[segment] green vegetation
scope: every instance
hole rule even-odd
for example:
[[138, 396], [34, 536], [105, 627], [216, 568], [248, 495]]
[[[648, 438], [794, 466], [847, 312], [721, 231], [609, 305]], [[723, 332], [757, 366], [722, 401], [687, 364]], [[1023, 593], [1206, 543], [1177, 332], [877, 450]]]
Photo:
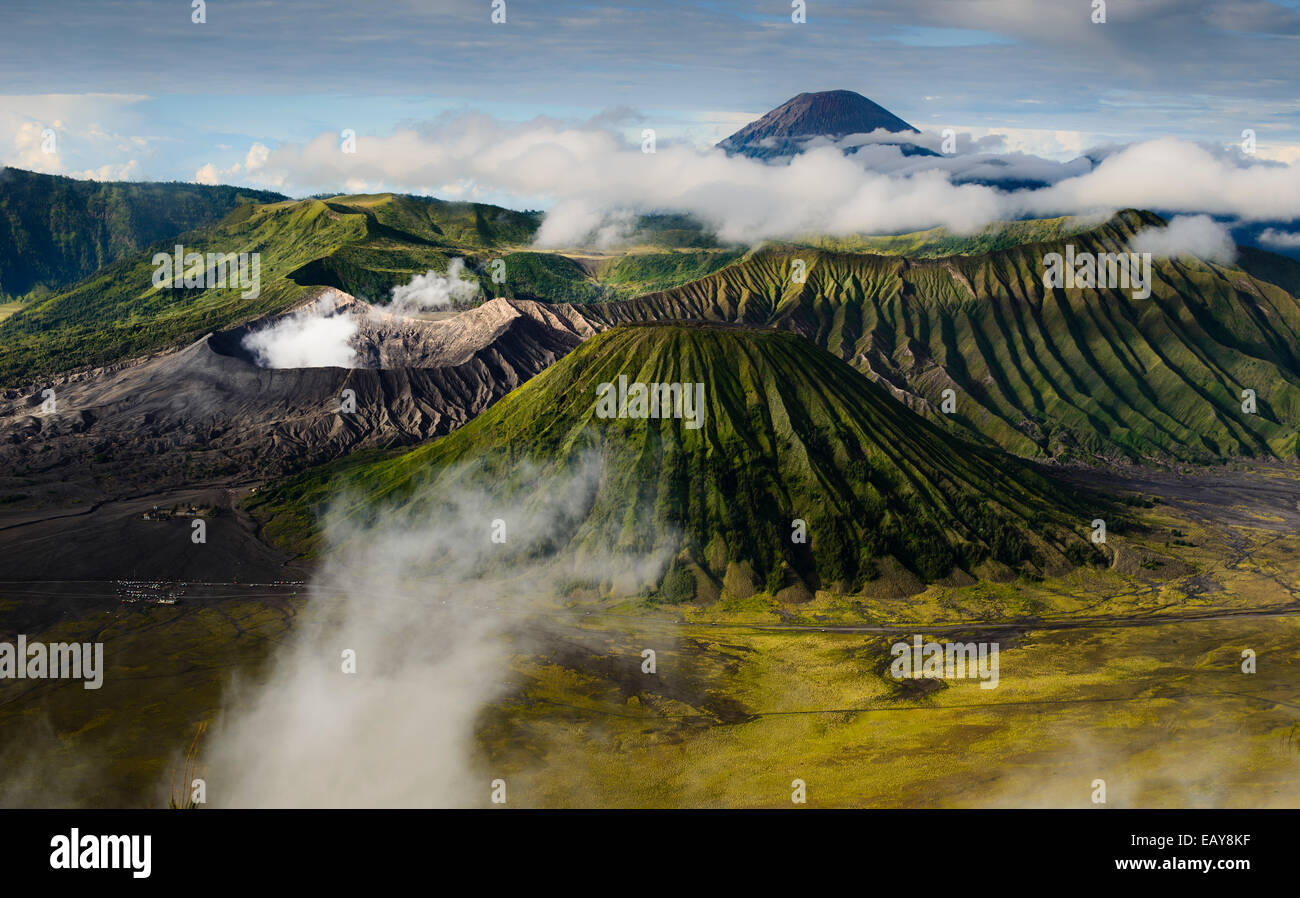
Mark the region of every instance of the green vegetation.
[[656, 248], [637, 247], [629, 251], [612, 255], [572, 254], [532, 251], [511, 253], [503, 257], [506, 267], [505, 285], [493, 285], [484, 277], [487, 295], [555, 302], [586, 304], [630, 298], [646, 292], [668, 289], [715, 272], [743, 257], [746, 251], [739, 249], [717, 249], [660, 251]]
[[285, 199], [278, 193], [225, 186], [208, 186], [185, 183], [94, 182], [7, 168], [0, 170], [0, 300], [36, 294], [41, 296], [74, 282], [157, 241], [218, 221], [240, 204], [273, 202]]
[[555, 253], [527, 251], [511, 253], [504, 256], [506, 279], [503, 285], [488, 284], [488, 295], [512, 298], [577, 303], [582, 304], [601, 301], [610, 298], [610, 292], [590, 278], [583, 266], [573, 259]]
[[[1246, 253], [1239, 267], [1184, 259], [1155, 261], [1151, 297], [1136, 300], [1128, 289], [1047, 289], [1042, 285], [1043, 256], [1072, 244], [1078, 253], [1124, 252], [1133, 232], [1161, 221], [1149, 213], [1126, 211], [1100, 227], [1055, 242], [1031, 243], [981, 255], [927, 260], [790, 248], [764, 250], [701, 279], [628, 302], [593, 308], [587, 314], [612, 322], [693, 319], [733, 321], [784, 328], [801, 334], [858, 368], [911, 394], [913, 407], [963, 436], [1000, 446], [1020, 455], [1089, 461], [1118, 459], [1211, 462], [1234, 456], [1269, 455], [1295, 459], [1300, 421], [1300, 301], [1289, 290], [1300, 281], [1300, 264], [1268, 253]], [[1257, 414], [1242, 411], [1242, 390], [1256, 391]], [[944, 389], [955, 390], [956, 412], [940, 411]], [[807, 268], [804, 284], [793, 277], [795, 259]]]
[[[713, 242], [687, 221], [671, 216], [644, 216], [638, 238], [657, 249], [625, 262], [613, 257], [596, 267], [562, 255], [528, 249], [542, 218], [538, 212], [517, 212], [486, 204], [446, 202], [432, 198], [379, 194], [237, 205], [220, 222], [166, 238], [128, 255], [72, 287], [0, 307], [0, 385], [26, 384], [43, 375], [113, 362], [192, 341], [207, 333], [285, 310], [304, 298], [313, 287], [331, 286], [378, 305], [386, 301], [392, 289], [429, 270], [446, 271], [451, 258], [462, 257], [487, 296], [588, 303], [676, 285], [723, 266], [738, 256], [737, 252], [700, 249], [682, 252], [660, 250], [678, 238], [684, 246], [709, 247]], [[171, 253], [178, 243], [188, 252], [261, 253], [261, 295], [245, 299], [241, 289], [157, 289], [152, 286], [154, 253]], [[507, 262], [505, 285], [492, 284], [490, 264], [499, 258]], [[607, 284], [595, 273], [594, 267], [610, 271]], [[139, 185], [180, 189], [193, 185]], [[102, 185], [58, 179], [70, 185]], [[155, 196], [158, 206], [173, 201]]]
[[1032, 243], [1051, 242], [1092, 229], [1096, 224], [1073, 217], [991, 223], [971, 235], [954, 234], [942, 227], [897, 235], [853, 235], [842, 237], [811, 235], [797, 242], [802, 245], [834, 252], [866, 253], [903, 256], [914, 258], [933, 258], [958, 255], [978, 255]]
[[[897, 681], [888, 676], [889, 644], [912, 636], [905, 628], [884, 636], [845, 632], [760, 630], [739, 625], [666, 627], [659, 621], [632, 624], [618, 616], [592, 618], [582, 634], [589, 652], [566, 664], [541, 654], [516, 660], [523, 694], [492, 715], [481, 736], [489, 767], [510, 778], [512, 801], [526, 807], [790, 807], [792, 779], [806, 783], [808, 807], [1091, 807], [1091, 780], [1105, 778], [1111, 807], [1292, 807], [1296, 803], [1294, 721], [1287, 707], [1298, 699], [1294, 646], [1300, 627], [1292, 617], [1071, 630], [1026, 628], [1013, 637], [975, 627], [939, 638], [1000, 641], [1000, 684], [983, 690], [976, 679]], [[1249, 646], [1276, 653], [1280, 665], [1241, 687], [1240, 651]], [[633, 679], [619, 672], [637, 669], [642, 645], [659, 645], [659, 676]]]
[[[189, 779], [180, 779], [199, 727], [219, 713], [228, 694], [230, 670], [255, 678], [265, 676], [289, 633], [301, 601], [296, 598], [238, 597], [214, 606], [111, 605], [81, 614], [61, 614], [56, 622], [40, 630], [49, 641], [102, 641], [109, 645], [102, 689], [87, 691], [77, 679], [6, 681], [6, 701], [0, 705], [0, 796], [6, 807], [169, 807], [168, 787], [185, 794], [176, 806], [189, 806]], [[31, 598], [16, 599], [0, 591], [0, 628], [11, 634], [29, 625]]]
[[[1136, 230], [1161, 223], [1155, 215], [1130, 210], [1089, 229], [1076, 219], [1001, 223], [965, 239], [934, 231], [891, 237], [815, 241], [822, 247], [770, 247], [751, 252], [717, 247], [702, 228], [681, 216], [644, 216], [637, 225], [638, 246], [620, 253], [537, 251], [530, 246], [542, 216], [475, 204], [382, 194], [238, 207], [222, 222], [145, 249], [60, 294], [28, 301], [0, 322], [0, 386], [31, 382], [38, 376], [117, 360], [176, 345], [293, 305], [314, 286], [331, 286], [381, 304], [393, 287], [463, 257], [487, 296], [580, 303], [584, 316], [610, 324], [672, 320], [728, 321], [790, 329], [899, 391], [911, 408], [960, 436], [1027, 456], [1073, 461], [1179, 461], [1203, 463], [1243, 456], [1297, 457], [1300, 437], [1300, 264], [1284, 257], [1247, 249], [1236, 266], [1182, 259], [1156, 261], [1152, 296], [1139, 300], [1127, 289], [1045, 289], [1042, 257], [1071, 243], [1079, 253], [1123, 252]], [[262, 295], [246, 301], [237, 290], [155, 290], [150, 283], [152, 252], [169, 250], [175, 241], [199, 251], [262, 251]], [[941, 412], [944, 390], [954, 390], [955, 413]], [[491, 266], [505, 261], [506, 282], [494, 285]], [[1242, 410], [1242, 393], [1255, 390], [1256, 412]], [[793, 277], [796, 259], [807, 269], [803, 283]]]
[[662, 249], [680, 248], [699, 249], [716, 249], [722, 246], [712, 234], [699, 222], [689, 215], [668, 213], [654, 213], [638, 216], [633, 227], [633, 237], [635, 242]]
[[[671, 604], [621, 596], [567, 610], [561, 601], [529, 629], [501, 678], [512, 688], [482, 714], [471, 759], [510, 781], [512, 807], [790, 807], [791, 779], [806, 781], [809, 807], [1090, 806], [1091, 779], [1106, 778], [1109, 805], [1120, 807], [1294, 807], [1297, 801], [1295, 705], [1300, 703], [1300, 628], [1291, 591], [1300, 580], [1300, 533], [1290, 520], [1224, 527], [1223, 518], [1237, 500], [1196, 480], [1185, 489], [1186, 501], [1161, 502], [1154, 511], [1163, 534], [1177, 529], [1202, 547], [1171, 550], [1161, 571], [1082, 568], [1039, 582], [936, 585], [905, 599], [820, 596], [805, 605], [725, 612], [722, 605]], [[228, 688], [232, 671], [251, 689], [264, 682], [293, 630], [330, 620], [337, 606], [328, 589], [312, 599], [232, 596], [209, 605], [117, 606], [51, 614], [48, 623], [33, 625], [30, 599], [0, 592], [0, 629], [42, 641], [103, 641], [110, 646], [103, 689], [88, 692], [78, 680], [14, 680], [0, 712], [0, 743], [12, 747], [0, 769], [0, 793], [7, 806], [167, 806], [167, 790], [202, 722], [240, 706]], [[1000, 686], [986, 691], [972, 678], [935, 681], [929, 691], [894, 681], [883, 666], [891, 642], [938, 625], [939, 638], [1000, 643]], [[1251, 508], [1295, 507], [1295, 470], [1278, 467], [1230, 478], [1250, 495], [1276, 490], [1276, 502]], [[1239, 667], [1246, 647], [1269, 661], [1247, 678]], [[658, 651], [657, 675], [640, 673], [645, 647]], [[840, 632], [837, 624], [890, 628], [888, 633]], [[488, 804], [486, 789], [466, 800]], [[208, 798], [224, 807], [219, 789]]]
[[[723, 614], [718, 606], [647, 607], [643, 601], [584, 607], [581, 627], [564, 630], [566, 656], [540, 651], [516, 661], [525, 686], [492, 717], [481, 738], [491, 766], [515, 784], [514, 798], [529, 806], [790, 807], [790, 780], [804, 779], [810, 807], [1089, 807], [1091, 779], [1106, 778], [1109, 804], [1122, 807], [1288, 807], [1297, 803], [1294, 719], [1288, 706], [1300, 700], [1294, 584], [1300, 581], [1300, 541], [1291, 516], [1255, 526], [1223, 526], [1232, 498], [1204, 504], [1217, 477], [1206, 475], [1151, 511], [1164, 529], [1190, 533], [1203, 548], [1160, 553], [1158, 573], [1124, 560], [1146, 555], [1140, 541], [1114, 540], [1118, 563], [1106, 569], [1087, 567], [1042, 581], [937, 585], [905, 599], [820, 596], [803, 606], [772, 607], [764, 614]], [[983, 690], [974, 678], [899, 682], [888, 675], [889, 646], [925, 627], [940, 627], [938, 639], [1000, 643], [1000, 685]], [[1294, 507], [1296, 469], [1279, 467], [1230, 477], [1253, 496], [1271, 496], [1253, 510]], [[1240, 666], [1245, 647], [1279, 661], [1246, 679]], [[644, 646], [658, 647], [658, 677], [633, 677]], [[889, 633], [835, 632], [836, 625], [886, 628]]]
[[[490, 255], [483, 249], [496, 241], [527, 240], [537, 225], [537, 216], [479, 205], [386, 195], [242, 205], [218, 224], [159, 242], [63, 292], [29, 303], [0, 325], [0, 337], [7, 351], [0, 358], [0, 384], [22, 383], [40, 375], [86, 366], [105, 364], [193, 340], [213, 330], [227, 328], [291, 307], [317, 286], [333, 286], [366, 299], [383, 300], [391, 288], [429, 270], [446, 270], [451, 256], [483, 261]], [[152, 285], [154, 252], [171, 253], [177, 243], [196, 253], [261, 253], [260, 294], [246, 299], [239, 287], [158, 289]]]
[[[482, 268], [490, 260], [500, 256], [492, 249], [528, 244], [540, 223], [540, 213], [517, 212], [485, 204], [445, 202], [434, 198], [383, 194], [335, 197], [303, 203], [320, 202], [328, 211], [328, 215], [359, 224], [357, 232], [345, 236], [344, 242], [291, 272], [288, 277], [299, 286], [331, 286], [370, 302], [383, 304], [393, 289], [430, 270], [445, 271], [452, 257], [463, 257], [472, 269]], [[487, 271], [478, 274], [485, 291], [491, 283]]]
[[602, 262], [597, 269], [597, 276], [601, 282], [608, 285], [622, 296], [632, 296], [648, 292], [667, 289], [703, 277], [723, 268], [744, 257], [746, 251], [739, 249], [726, 249], [714, 251], [688, 251], [665, 253], [629, 253]]
[[[347, 459], [258, 494], [248, 507], [264, 524], [264, 534], [307, 552], [315, 545], [312, 518], [335, 495], [346, 495], [354, 514], [366, 519], [393, 504], [429, 514], [457, 477], [479, 478], [507, 501], [546, 494], [548, 479], [580, 470], [593, 455], [602, 460], [598, 491], [571, 526], [548, 537], [550, 546], [595, 555], [610, 547], [634, 557], [669, 551], [677, 563], [664, 586], [668, 597], [745, 599], [759, 591], [791, 600], [822, 587], [851, 594], [873, 587], [907, 591], [959, 568], [992, 576], [1065, 568], [1067, 551], [1081, 560], [1100, 559], [1081, 535], [1100, 508], [1007, 455], [965, 444], [919, 418], [847, 365], [792, 333], [701, 325], [621, 327], [594, 337], [456, 432], [405, 454]], [[685, 418], [600, 419], [595, 406], [598, 384], [616, 382], [622, 374], [632, 383], [703, 383], [703, 426], [692, 430]], [[792, 541], [792, 520], [806, 521], [807, 543]]]
[[[307, 291], [285, 275], [313, 259], [365, 234], [364, 217], [335, 215], [322, 203], [313, 201], [242, 208], [220, 225], [160, 243], [107, 268], [68, 291], [31, 303], [0, 325], [0, 337], [7, 351], [0, 359], [0, 384], [21, 382], [43, 373], [106, 363], [193, 340], [210, 331], [284, 309], [302, 297]], [[240, 287], [159, 289], [152, 286], [154, 252], [171, 253], [173, 242], [184, 244], [187, 252], [261, 253], [260, 296], [244, 299]]]

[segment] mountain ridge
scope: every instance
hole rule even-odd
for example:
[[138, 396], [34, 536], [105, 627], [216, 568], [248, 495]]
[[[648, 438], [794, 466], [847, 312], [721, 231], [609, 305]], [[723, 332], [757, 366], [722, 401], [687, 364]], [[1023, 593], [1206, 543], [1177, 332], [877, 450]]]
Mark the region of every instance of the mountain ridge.
[[[938, 422], [1021, 455], [1084, 461], [1151, 460], [1216, 461], [1235, 456], [1268, 455], [1295, 459], [1300, 431], [1300, 298], [1244, 269], [1187, 259], [1156, 260], [1154, 294], [1146, 301], [1114, 289], [1046, 289], [1042, 283], [1042, 257], [1071, 243], [1081, 252], [1121, 252], [1138, 229], [1164, 225], [1156, 215], [1128, 210], [1089, 232], [974, 255], [921, 260], [784, 247], [754, 254], [742, 262], [683, 286], [623, 302], [584, 307], [588, 315], [610, 324], [661, 318], [691, 318], [773, 325], [798, 332], [889, 387], [899, 399]], [[1300, 267], [1282, 257], [1248, 253], [1243, 262], [1280, 281], [1296, 276]], [[943, 388], [956, 391], [957, 413], [938, 413]], [[1243, 413], [1241, 390], [1254, 389], [1259, 413]], [[803, 260], [807, 280], [796, 284], [792, 274], [794, 260]]]
[[241, 204], [286, 200], [277, 192], [221, 185], [203, 185], [180, 182], [125, 182], [81, 180], [8, 167], [0, 170], [0, 297], [19, 297], [35, 291], [50, 292], [74, 283], [150, 244], [221, 220]]

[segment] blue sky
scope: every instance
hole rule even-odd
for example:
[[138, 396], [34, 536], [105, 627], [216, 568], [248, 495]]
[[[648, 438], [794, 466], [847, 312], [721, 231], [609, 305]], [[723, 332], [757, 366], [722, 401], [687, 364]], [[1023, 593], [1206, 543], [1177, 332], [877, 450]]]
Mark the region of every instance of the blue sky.
[[[1294, 161], [1300, 153], [1300, 11], [1295, 0], [1116, 0], [1107, 4], [1105, 24], [1091, 23], [1094, 0], [901, 0], [897, 2], [807, 2], [806, 24], [792, 23], [790, 0], [600, 3], [561, 0], [505, 0], [506, 23], [492, 24], [492, 0], [298, 0], [208, 0], [205, 24], [193, 23], [190, 0], [0, 0], [0, 161], [79, 176], [195, 180], [198, 172], [239, 183], [251, 148], [300, 143], [346, 128], [378, 136], [472, 110], [512, 123], [542, 116], [578, 123], [598, 117], [630, 139], [652, 126], [662, 138], [705, 146], [801, 91], [846, 88], [865, 94], [920, 128], [1008, 134], [1011, 147], [1062, 159], [1094, 143], [1174, 137], [1229, 146], [1246, 127], [1257, 131], [1261, 156]], [[44, 152], [39, 137], [49, 129], [58, 135], [57, 153]], [[324, 188], [320, 184], [285, 183], [288, 193]]]

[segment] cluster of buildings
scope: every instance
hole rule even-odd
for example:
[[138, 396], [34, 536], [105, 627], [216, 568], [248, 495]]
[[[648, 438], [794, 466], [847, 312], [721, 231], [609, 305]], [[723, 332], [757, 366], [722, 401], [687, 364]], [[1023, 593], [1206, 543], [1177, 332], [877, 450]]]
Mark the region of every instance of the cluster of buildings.
[[146, 521], [161, 520], [167, 520], [180, 517], [208, 517], [213, 512], [209, 508], [201, 507], [191, 503], [187, 505], [178, 505], [171, 508], [165, 508], [155, 505], [149, 510], [141, 513], [141, 519]]
[[184, 594], [187, 583], [155, 580], [117, 580], [116, 591], [122, 604], [132, 604], [142, 602], [163, 605], [175, 605]]

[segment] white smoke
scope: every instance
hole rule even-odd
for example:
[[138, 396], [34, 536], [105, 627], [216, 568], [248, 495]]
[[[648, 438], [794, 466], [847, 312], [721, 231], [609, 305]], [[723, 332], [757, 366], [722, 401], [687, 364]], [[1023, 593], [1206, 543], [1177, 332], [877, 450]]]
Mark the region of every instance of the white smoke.
[[[366, 509], [369, 521], [357, 521], [340, 511], [327, 516], [325, 551], [301, 625], [281, 652], [269, 680], [256, 688], [233, 691], [209, 748], [213, 805], [241, 807], [421, 807], [485, 805], [494, 771], [484, 768], [475, 746], [480, 713], [509, 690], [511, 656], [543, 638], [550, 620], [573, 624], [557, 598], [574, 579], [592, 583], [622, 574], [618, 588], [633, 589], [657, 578], [668, 558], [564, 560], [554, 552], [587, 512], [601, 479], [598, 462], [579, 462], [573, 473], [549, 478], [519, 502], [503, 505], [500, 495], [457, 474], [428, 485], [404, 511]], [[356, 673], [343, 673], [344, 650], [355, 652]], [[491, 541], [495, 519], [504, 523], [505, 544]], [[335, 508], [350, 509], [345, 497]]]
[[395, 314], [408, 315], [426, 311], [443, 309], [474, 299], [480, 292], [479, 282], [471, 277], [464, 277], [465, 265], [463, 258], [452, 258], [445, 274], [430, 270], [422, 275], [417, 275], [407, 284], [395, 287], [391, 292], [391, 303], [386, 310]]
[[381, 310], [338, 290], [326, 290], [319, 299], [246, 335], [241, 342], [258, 366], [267, 368], [360, 367], [364, 364], [357, 347], [362, 327], [383, 329], [390, 326], [389, 316], [403, 317], [445, 308], [474, 299], [481, 292], [477, 280], [467, 275], [464, 259], [452, 258], [445, 274], [431, 270], [392, 290], [390, 303]]
[[1236, 246], [1227, 227], [1207, 215], [1174, 217], [1165, 228], [1147, 228], [1134, 235], [1130, 242], [1131, 248], [1137, 252], [1149, 252], [1155, 258], [1187, 256], [1223, 263], [1230, 263], [1236, 258]]
[[355, 367], [356, 352], [352, 344], [358, 330], [357, 320], [349, 312], [338, 310], [331, 300], [322, 300], [277, 320], [265, 328], [247, 334], [240, 343], [252, 354], [256, 363], [264, 368]]

